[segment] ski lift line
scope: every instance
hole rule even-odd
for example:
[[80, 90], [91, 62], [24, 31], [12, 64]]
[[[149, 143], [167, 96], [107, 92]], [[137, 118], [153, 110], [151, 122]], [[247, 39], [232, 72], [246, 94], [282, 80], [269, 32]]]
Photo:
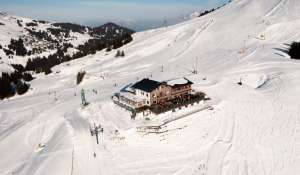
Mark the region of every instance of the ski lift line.
[[[96, 166], [97, 168], [98, 173], [96, 174], [100, 174], [100, 172], [101, 172], [99, 168], [101, 167], [97, 166], [98, 163], [99, 165], [99, 160], [97, 158], [96, 147], [96, 143], [92, 140], [94, 139], [90, 138], [90, 144], [91, 142], [93, 149], [92, 147], [93, 151], [93, 155], [97, 162]], [[88, 124], [90, 125], [90, 130], [92, 133], [91, 124]]]
[[198, 74], [198, 57], [195, 58], [195, 63], [194, 67], [193, 74]]
[[73, 175], [74, 167], [74, 145], [73, 143], [72, 155], [71, 168], [71, 175]]
[[[259, 34], [259, 37], [251, 35], [248, 35], [248, 40], [251, 36], [253, 39], [262, 40], [260, 41], [265, 41], [266, 39], [266, 35], [265, 34], [261, 34], [260, 36]], [[237, 53], [241, 54], [244, 54], [246, 51], [247, 40], [244, 40], [244, 45], [242, 49], [243, 50], [241, 50]], [[264, 44], [263, 47], [264, 49]]]
[[286, 4], [286, 0], [281, 0], [275, 5], [277, 6], [273, 7], [268, 13], [265, 13], [267, 14], [263, 17], [268, 18], [269, 17], [277, 10], [282, 6], [284, 5], [285, 2]]

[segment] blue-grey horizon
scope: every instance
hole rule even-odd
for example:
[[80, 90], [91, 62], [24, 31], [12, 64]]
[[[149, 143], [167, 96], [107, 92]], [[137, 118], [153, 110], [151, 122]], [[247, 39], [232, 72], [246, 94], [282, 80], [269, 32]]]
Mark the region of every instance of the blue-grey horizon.
[[192, 12], [195, 11], [199, 11], [216, 7], [225, 3], [229, 0], [167, 0], [162, 1], [156, 0], [25, 0], [0, 0], [1, 8], [0, 6], [0, 11], [4, 11], [10, 14], [21, 16], [29, 17], [34, 19], [45, 20], [53, 22], [70, 22], [93, 26], [102, 24], [106, 22], [113, 22], [125, 25], [126, 26], [136, 28], [145, 29], [157, 26], [165, 20], [173, 19]]

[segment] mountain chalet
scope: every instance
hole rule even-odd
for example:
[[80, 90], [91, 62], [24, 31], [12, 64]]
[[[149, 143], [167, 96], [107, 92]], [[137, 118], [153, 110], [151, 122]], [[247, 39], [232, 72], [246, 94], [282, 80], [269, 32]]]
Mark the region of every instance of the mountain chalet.
[[126, 87], [118, 93], [113, 96], [113, 100], [124, 107], [133, 109], [133, 110], [150, 107], [155, 105], [164, 104], [169, 101], [176, 99], [184, 98], [190, 95], [192, 91], [192, 82], [186, 78], [175, 79], [168, 81], [160, 82], [146, 78], [134, 84], [132, 84]]

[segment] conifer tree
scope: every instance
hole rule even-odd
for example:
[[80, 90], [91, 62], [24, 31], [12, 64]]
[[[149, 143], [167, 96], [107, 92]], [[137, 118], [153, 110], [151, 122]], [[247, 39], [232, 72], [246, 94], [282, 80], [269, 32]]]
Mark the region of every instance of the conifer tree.
[[120, 55], [121, 57], [125, 57], [125, 52], [123, 50]]

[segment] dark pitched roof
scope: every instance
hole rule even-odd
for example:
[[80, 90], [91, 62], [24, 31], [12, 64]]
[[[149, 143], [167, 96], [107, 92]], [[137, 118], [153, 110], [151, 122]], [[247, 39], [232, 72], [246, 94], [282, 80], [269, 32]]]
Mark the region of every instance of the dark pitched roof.
[[141, 90], [147, 92], [151, 92], [157, 88], [161, 85], [161, 83], [153, 80], [148, 79], [144, 79], [136, 83], [132, 86], [132, 88]]

